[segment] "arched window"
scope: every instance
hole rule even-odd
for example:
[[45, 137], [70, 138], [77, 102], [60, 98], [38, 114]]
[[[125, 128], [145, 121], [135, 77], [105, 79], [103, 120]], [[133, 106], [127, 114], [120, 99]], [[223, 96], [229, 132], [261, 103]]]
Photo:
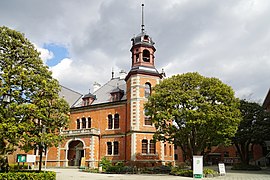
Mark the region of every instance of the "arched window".
[[80, 119], [77, 119], [77, 129], [80, 129]]
[[108, 129], [113, 129], [113, 119], [111, 114], [109, 115], [108, 116]]
[[82, 118], [82, 129], [85, 129], [86, 127], [86, 118]]
[[164, 146], [164, 156], [167, 156], [167, 147], [165, 143]]
[[147, 82], [146, 84], [145, 82], [145, 98], [148, 98], [151, 94], [151, 84]]
[[143, 61], [146, 62], [150, 62], [150, 54], [149, 50], [145, 50], [147, 49], [143, 50]]
[[91, 119], [92, 118], [88, 117], [88, 128], [91, 128]]
[[143, 154], [147, 154], [148, 153], [147, 148], [148, 150], [148, 140], [144, 139], [143, 141], [142, 139], [142, 152]]
[[114, 117], [114, 129], [118, 129], [119, 127], [119, 114], [115, 114]]

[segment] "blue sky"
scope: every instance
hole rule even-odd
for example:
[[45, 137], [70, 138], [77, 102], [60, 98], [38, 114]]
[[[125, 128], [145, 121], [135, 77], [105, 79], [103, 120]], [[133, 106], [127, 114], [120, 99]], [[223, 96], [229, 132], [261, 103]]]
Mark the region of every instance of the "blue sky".
[[61, 60], [65, 58], [69, 58], [69, 56], [68, 49], [62, 45], [50, 44], [44, 44], [43, 48], [48, 50], [53, 53], [53, 58], [48, 60], [47, 60], [46, 64], [50, 67], [52, 67], [56, 65], [61, 62]]

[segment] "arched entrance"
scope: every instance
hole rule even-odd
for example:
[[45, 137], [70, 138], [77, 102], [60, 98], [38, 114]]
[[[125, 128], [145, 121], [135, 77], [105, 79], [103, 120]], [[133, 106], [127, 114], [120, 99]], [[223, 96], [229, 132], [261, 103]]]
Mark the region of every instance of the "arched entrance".
[[85, 154], [83, 146], [83, 143], [79, 140], [73, 140], [75, 141], [71, 141], [68, 146], [68, 155], [67, 153], [68, 157], [67, 156], [68, 160], [68, 166], [80, 166], [82, 156], [83, 158]]

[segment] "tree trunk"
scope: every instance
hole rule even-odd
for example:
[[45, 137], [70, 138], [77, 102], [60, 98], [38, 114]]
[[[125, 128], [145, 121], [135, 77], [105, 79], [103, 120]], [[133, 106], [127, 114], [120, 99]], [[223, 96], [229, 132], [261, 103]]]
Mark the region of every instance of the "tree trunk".
[[40, 157], [39, 162], [39, 170], [38, 170], [40, 173], [42, 166], [42, 157], [43, 147], [41, 144], [39, 147], [39, 159]]

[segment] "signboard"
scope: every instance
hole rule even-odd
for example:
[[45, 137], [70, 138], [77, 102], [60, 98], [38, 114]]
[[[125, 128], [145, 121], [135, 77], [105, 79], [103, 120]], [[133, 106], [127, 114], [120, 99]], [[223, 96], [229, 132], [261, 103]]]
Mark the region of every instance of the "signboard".
[[218, 164], [220, 175], [226, 175], [225, 168], [225, 164], [224, 163], [220, 163]]
[[37, 162], [36, 161], [36, 155], [27, 155], [26, 158], [26, 162], [33, 163]]
[[24, 162], [22, 163], [26, 162], [26, 154], [17, 154], [17, 162], [19, 163], [20, 162]]
[[203, 178], [203, 156], [193, 156], [193, 178]]

